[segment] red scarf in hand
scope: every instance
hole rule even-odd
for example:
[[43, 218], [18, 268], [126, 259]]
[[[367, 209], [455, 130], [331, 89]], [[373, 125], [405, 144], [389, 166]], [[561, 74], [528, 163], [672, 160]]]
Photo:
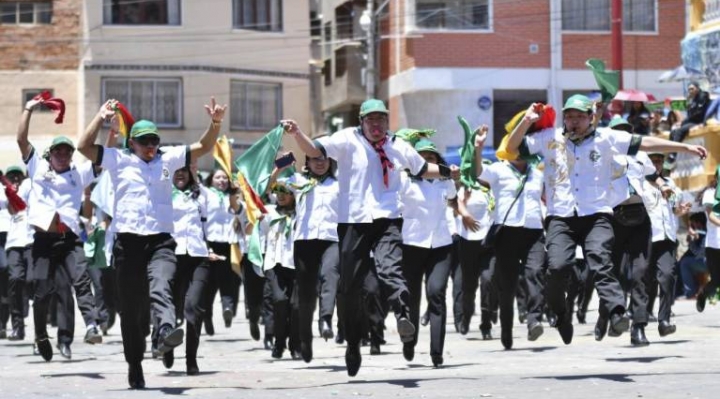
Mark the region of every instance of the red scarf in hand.
[[63, 100], [59, 98], [51, 98], [51, 95], [49, 91], [43, 91], [43, 92], [34, 97], [33, 100], [43, 100], [41, 103], [49, 109], [54, 111], [58, 111], [58, 115], [55, 120], [55, 124], [62, 124], [65, 112], [65, 104]]
[[27, 206], [23, 199], [18, 196], [17, 191], [10, 182], [5, 176], [0, 176], [0, 181], [5, 187], [5, 193], [8, 200], [10, 206], [15, 212], [19, 212], [25, 210]]
[[383, 171], [383, 181], [386, 188], [389, 186], [389, 170], [394, 168], [394, 165], [390, 161], [387, 156], [383, 147], [386, 142], [387, 142], [388, 138], [386, 135], [384, 138], [376, 142], [372, 142], [370, 143], [374, 149], [377, 153], [380, 159]]

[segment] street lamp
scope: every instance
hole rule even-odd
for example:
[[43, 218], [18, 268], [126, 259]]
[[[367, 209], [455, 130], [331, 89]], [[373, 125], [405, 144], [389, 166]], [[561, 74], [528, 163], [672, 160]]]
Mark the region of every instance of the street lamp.
[[374, 0], [367, 0], [367, 7], [363, 12], [359, 20], [360, 27], [366, 34], [367, 49], [366, 70], [366, 95], [367, 99], [375, 98], [375, 19], [373, 14], [374, 4]]

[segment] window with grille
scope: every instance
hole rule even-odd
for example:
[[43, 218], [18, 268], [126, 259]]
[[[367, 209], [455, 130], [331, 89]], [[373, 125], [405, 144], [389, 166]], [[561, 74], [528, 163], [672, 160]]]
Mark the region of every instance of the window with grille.
[[231, 112], [230, 125], [232, 130], [269, 130], [277, 126], [282, 116], [282, 85], [275, 83], [266, 83], [242, 81], [231, 81], [230, 104], [230, 114]]
[[[21, 106], [24, 107], [26, 103], [41, 93], [45, 91], [49, 91], [51, 98], [54, 97], [54, 89], [23, 89], [22, 92]], [[41, 112], [47, 112], [51, 110], [41, 103], [34, 110]]]
[[233, 27], [236, 29], [241, 29], [278, 32], [283, 30], [283, 5], [282, 0], [233, 0]]
[[[596, 0], [592, 1], [578, 0], [562, 0], [562, 29], [568, 31], [609, 31], [611, 27], [611, 0]], [[656, 32], [656, 14], [657, 0], [623, 0], [623, 30], [627, 32]]]
[[182, 80], [178, 78], [102, 78], [103, 99], [116, 99], [125, 105], [136, 120], [145, 119], [152, 121], [159, 127], [167, 127], [174, 128], [181, 127], [183, 122], [182, 113]]
[[50, 24], [52, 21], [52, 2], [48, 1], [36, 2], [29, 2], [25, 1], [21, 2], [0, 2], [0, 24]]
[[422, 29], [466, 30], [482, 30], [489, 29], [490, 16], [489, 9], [489, 0], [416, 0], [415, 9], [415, 26]]
[[181, 25], [181, 0], [103, 0], [103, 23], [107, 25]]

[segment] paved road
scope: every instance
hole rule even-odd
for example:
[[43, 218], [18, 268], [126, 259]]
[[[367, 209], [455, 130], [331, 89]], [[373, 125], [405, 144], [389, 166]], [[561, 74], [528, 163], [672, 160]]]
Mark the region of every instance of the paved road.
[[[464, 338], [455, 332], [449, 320], [444, 369], [432, 369], [429, 356], [428, 329], [423, 327], [415, 360], [409, 363], [402, 358], [402, 349], [394, 329], [394, 322], [389, 319], [388, 345], [384, 346], [382, 356], [369, 356], [367, 348], [363, 348], [363, 366], [356, 378], [347, 377], [344, 366], [344, 347], [315, 339], [315, 359], [311, 364], [285, 359], [275, 362], [259, 343], [250, 340], [247, 323], [238, 319], [229, 330], [223, 327], [217, 310], [215, 337], [202, 337], [199, 362], [201, 376], [185, 377], [183, 350], [178, 351], [175, 368], [168, 372], [159, 361], [145, 360], [144, 365], [147, 390], [127, 391], [126, 371], [118, 325], [112, 329], [102, 345], [92, 346], [82, 343], [81, 331], [77, 332], [72, 361], [62, 361], [57, 352], [53, 361], [48, 363], [31, 354], [30, 341], [20, 342], [0, 341], [0, 398], [157, 398], [166, 395], [215, 398], [330, 398], [361, 397], [384, 398], [568, 398], [717, 398], [720, 381], [720, 307], [709, 305], [704, 314], [696, 314], [693, 301], [679, 301], [675, 307], [678, 333], [660, 340], [654, 323], [648, 328], [649, 348], [632, 348], [627, 334], [598, 343], [591, 337], [596, 311], [588, 314], [591, 324], [576, 326], [573, 344], [565, 347], [556, 331], [546, 328], [545, 334], [537, 342], [527, 342], [525, 325], [515, 326], [515, 349], [504, 351], [499, 340], [482, 341], [474, 318], [474, 330]], [[499, 327], [492, 331], [499, 337]]]

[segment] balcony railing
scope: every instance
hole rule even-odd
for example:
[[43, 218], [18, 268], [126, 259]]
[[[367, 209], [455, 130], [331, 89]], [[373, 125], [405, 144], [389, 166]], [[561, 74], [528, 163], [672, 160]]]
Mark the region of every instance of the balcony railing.
[[705, 0], [705, 10], [703, 20], [704, 23], [709, 23], [720, 22], [720, 0]]
[[671, 175], [677, 185], [684, 190], [695, 191], [703, 189], [713, 178], [717, 166], [720, 161], [720, 125], [709, 125], [691, 130], [689, 136], [684, 142], [689, 144], [700, 145], [704, 146], [709, 152], [709, 156], [704, 160], [700, 160], [698, 156], [680, 153], [677, 157], [677, 164]]

